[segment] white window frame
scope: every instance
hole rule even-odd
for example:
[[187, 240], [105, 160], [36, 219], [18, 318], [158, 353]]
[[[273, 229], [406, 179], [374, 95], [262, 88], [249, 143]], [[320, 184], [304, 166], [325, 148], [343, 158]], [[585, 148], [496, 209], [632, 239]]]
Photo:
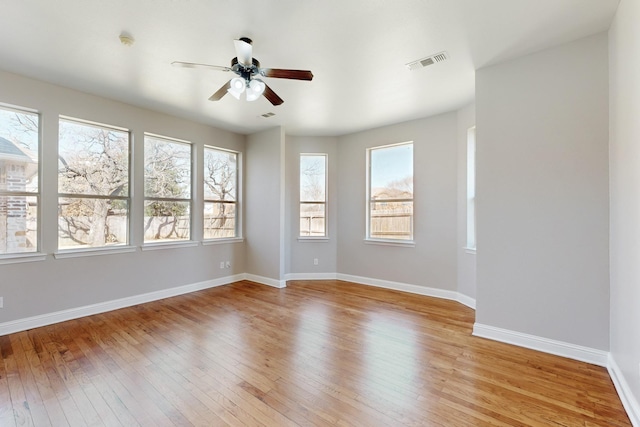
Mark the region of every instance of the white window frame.
[[35, 250], [22, 252], [8, 252], [0, 253], [0, 264], [27, 262], [44, 260], [46, 255], [42, 253], [42, 184], [43, 180], [42, 175], [42, 155], [43, 151], [42, 142], [42, 115], [36, 110], [24, 107], [0, 103], [0, 109], [11, 112], [22, 114], [32, 114], [37, 116], [38, 120], [38, 126], [37, 137], [38, 141], [37, 154], [38, 158], [37, 171], [38, 178], [37, 181], [37, 192], [19, 191], [0, 190], [0, 196], [4, 197], [11, 196], [32, 197], [36, 198], [37, 203], [36, 213], [37, 217], [36, 222], [36, 231], [35, 235], [36, 241]]
[[174, 198], [147, 196], [143, 189], [143, 200], [142, 207], [144, 211], [147, 201], [156, 201], [179, 202], [188, 203], [189, 209], [189, 239], [161, 240], [145, 240], [144, 233], [144, 221], [143, 223], [142, 250], [152, 250], [157, 248], [172, 247], [189, 247], [199, 244], [194, 239], [194, 195], [195, 189], [194, 180], [196, 176], [194, 165], [195, 163], [195, 145], [189, 141], [171, 137], [145, 132], [143, 143], [143, 184], [146, 180], [145, 170], [146, 168], [146, 141], [147, 137], [155, 139], [162, 140], [172, 143], [184, 144], [190, 147], [190, 165], [189, 198]]
[[[298, 240], [303, 241], [324, 241], [328, 240], [328, 221], [329, 217], [328, 212], [328, 170], [329, 166], [328, 161], [328, 153], [300, 153], [298, 163], [298, 178], [299, 187], [298, 194], [299, 198], [298, 203]], [[300, 181], [301, 172], [300, 167], [303, 155], [304, 156], [324, 157], [324, 173], [325, 177], [324, 188], [324, 201], [321, 202], [317, 201], [304, 201], [300, 199], [301, 179]], [[300, 234], [300, 220], [301, 206], [304, 204], [324, 204], [324, 228], [322, 236], [309, 236]]]
[[[205, 174], [206, 166], [204, 163], [206, 160], [206, 150], [213, 150], [235, 154], [236, 158], [235, 185], [235, 200], [231, 201], [225, 200], [226, 203], [231, 203], [235, 204], [235, 229], [233, 237], [225, 237], [203, 238], [203, 244], [208, 244], [230, 240], [237, 240], [242, 239], [241, 214], [241, 192], [242, 153], [237, 151], [205, 144], [203, 154], [203, 174], [205, 180], [207, 175]], [[207, 198], [203, 190], [203, 237], [204, 235], [204, 207], [206, 203], [217, 203], [222, 201]], [[206, 189], [206, 182], [203, 182], [203, 189]]]
[[476, 128], [474, 126], [468, 129], [467, 136], [467, 166], [466, 205], [466, 245], [465, 250], [470, 253], [476, 253]]
[[[372, 181], [372, 163], [371, 158], [374, 151], [406, 145], [410, 145], [414, 147], [414, 141], [403, 142], [372, 147], [366, 149], [366, 218], [365, 243], [383, 244], [397, 246], [415, 246], [414, 238], [415, 196], [410, 199], [392, 199], [386, 200], [376, 199], [372, 199], [371, 183]], [[371, 236], [371, 206], [372, 202], [381, 203], [387, 202], [405, 202], [410, 201], [412, 204], [412, 212], [410, 223], [410, 239], [395, 239]], [[413, 169], [412, 174], [413, 177]]]
[[[126, 195], [122, 196], [106, 195], [98, 195], [78, 193], [64, 193], [59, 191], [59, 186], [56, 184], [57, 192], [57, 200], [58, 206], [62, 198], [85, 199], [122, 200], [127, 203], [126, 234], [126, 242], [117, 245], [89, 246], [70, 247], [60, 248], [59, 238], [56, 242], [57, 251], [53, 254], [57, 258], [80, 256], [84, 253], [91, 255], [126, 252], [132, 250], [130, 245], [131, 239], [132, 184], [133, 154], [133, 140], [131, 131], [128, 129], [112, 125], [61, 115], [58, 118], [58, 123], [63, 121], [77, 124], [85, 126], [109, 129], [115, 131], [127, 133], [128, 143], [128, 160], [127, 165], [128, 169], [127, 184], [128, 191]], [[58, 135], [57, 147], [59, 152], [60, 139]], [[55, 220], [59, 221], [59, 213]]]

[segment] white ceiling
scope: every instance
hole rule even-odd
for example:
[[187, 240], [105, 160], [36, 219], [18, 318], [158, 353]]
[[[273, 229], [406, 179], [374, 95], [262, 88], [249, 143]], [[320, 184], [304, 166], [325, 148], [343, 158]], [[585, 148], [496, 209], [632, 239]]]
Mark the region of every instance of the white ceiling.
[[[9, 71], [242, 133], [250, 133], [282, 124], [290, 135], [338, 135], [449, 111], [473, 101], [475, 69], [608, 29], [619, 0], [192, 0], [2, 0], [0, 18], [0, 68]], [[227, 66], [235, 55], [233, 40], [242, 36], [252, 37], [254, 55], [264, 67], [312, 70], [315, 78], [310, 82], [266, 78], [270, 87], [286, 101], [276, 108], [263, 98], [251, 103], [228, 96], [215, 103], [207, 98], [228, 80], [231, 74], [217, 71], [172, 67], [174, 60]], [[411, 72], [404, 64], [446, 50], [450, 60]], [[123, 46], [117, 37], [124, 31], [135, 37], [134, 46]], [[259, 115], [272, 111], [277, 115], [267, 119]]]

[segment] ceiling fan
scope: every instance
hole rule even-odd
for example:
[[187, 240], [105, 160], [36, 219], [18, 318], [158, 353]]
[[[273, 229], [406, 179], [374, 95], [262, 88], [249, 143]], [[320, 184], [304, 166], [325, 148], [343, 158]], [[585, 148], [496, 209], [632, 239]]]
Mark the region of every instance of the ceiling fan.
[[230, 67], [212, 65], [177, 61], [172, 62], [172, 65], [190, 68], [207, 68], [227, 72], [231, 71], [237, 75], [215, 92], [208, 100], [219, 101], [225, 94], [229, 93], [237, 99], [246, 91], [246, 101], [253, 101], [264, 95], [275, 107], [285, 102], [273, 90], [262, 81], [259, 77], [279, 78], [311, 81], [313, 77], [312, 71], [269, 68], [261, 68], [258, 60], [252, 56], [252, 40], [245, 37], [233, 41], [237, 56], [232, 59]]

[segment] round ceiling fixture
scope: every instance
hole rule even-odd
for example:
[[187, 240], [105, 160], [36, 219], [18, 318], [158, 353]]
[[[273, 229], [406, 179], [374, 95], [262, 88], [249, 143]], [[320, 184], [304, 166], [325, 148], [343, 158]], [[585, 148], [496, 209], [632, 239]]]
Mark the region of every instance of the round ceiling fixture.
[[120, 34], [119, 39], [122, 44], [126, 46], [131, 46], [133, 45], [135, 40], [134, 39], [132, 36], [124, 32]]

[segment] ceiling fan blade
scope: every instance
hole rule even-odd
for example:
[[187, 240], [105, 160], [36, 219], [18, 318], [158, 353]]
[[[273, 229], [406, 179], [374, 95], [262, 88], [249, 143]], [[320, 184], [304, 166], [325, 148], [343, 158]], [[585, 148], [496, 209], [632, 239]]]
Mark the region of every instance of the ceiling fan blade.
[[263, 93], [263, 94], [269, 101], [270, 102], [275, 106], [280, 105], [284, 102], [270, 87], [265, 84], [265, 89]]
[[259, 71], [263, 76], [268, 77], [289, 79], [304, 80], [312, 80], [313, 76], [312, 72], [307, 70], [298, 70], [280, 69], [268, 68], [264, 68]]
[[234, 40], [234, 44], [239, 64], [249, 67], [252, 66], [252, 49], [251, 40], [247, 38], [242, 38], [238, 40]]
[[227, 91], [231, 86], [231, 80], [230, 80], [213, 94], [209, 99], [211, 101], [217, 101], [221, 99], [227, 92]]
[[173, 66], [177, 66], [187, 68], [205, 68], [217, 70], [222, 71], [233, 71], [229, 67], [213, 65], [196, 63], [177, 61], [175, 61], [171, 63]]

